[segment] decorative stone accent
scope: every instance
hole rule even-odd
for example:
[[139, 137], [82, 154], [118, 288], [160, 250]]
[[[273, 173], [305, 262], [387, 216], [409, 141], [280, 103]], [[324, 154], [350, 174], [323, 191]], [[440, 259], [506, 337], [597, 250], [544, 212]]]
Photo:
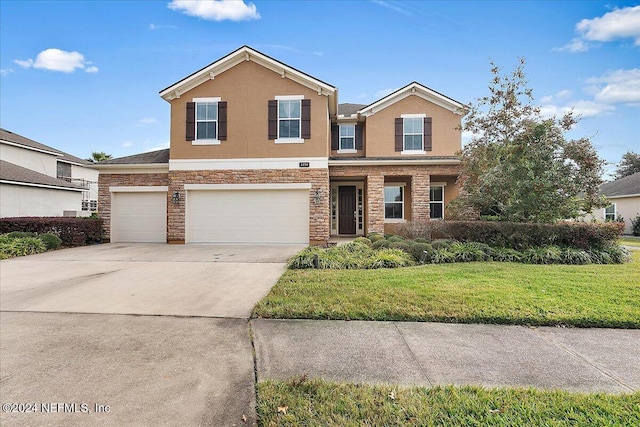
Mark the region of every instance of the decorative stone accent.
[[379, 233], [384, 234], [384, 176], [371, 174], [367, 176], [367, 195], [366, 200], [367, 208], [366, 233], [376, 232]]
[[412, 176], [411, 184], [412, 212], [412, 221], [426, 221], [430, 219], [430, 177], [428, 174], [420, 173]]

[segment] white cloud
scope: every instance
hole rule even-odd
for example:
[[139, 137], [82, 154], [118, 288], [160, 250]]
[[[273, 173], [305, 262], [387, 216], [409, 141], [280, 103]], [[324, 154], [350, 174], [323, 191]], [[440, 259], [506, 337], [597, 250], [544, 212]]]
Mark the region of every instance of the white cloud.
[[640, 68], [626, 70], [622, 69], [610, 72], [598, 77], [589, 79], [587, 82], [594, 85], [589, 89], [595, 92], [594, 98], [597, 101], [609, 104], [614, 104], [621, 103], [635, 105], [640, 105]]
[[170, 143], [168, 140], [167, 142], [147, 147], [141, 149], [142, 152], [150, 152], [170, 148]]
[[129, 148], [133, 146], [133, 143], [129, 141], [127, 141], [122, 144], [122, 147], [127, 148]]
[[152, 30], [173, 29], [176, 29], [177, 27], [173, 25], [163, 25], [155, 24], [151, 23], [150, 25], [149, 23], [149, 29]]
[[322, 57], [325, 54], [321, 51], [313, 51], [312, 54], [316, 56]]
[[141, 124], [152, 124], [157, 122], [157, 119], [150, 117], [144, 117], [139, 120], [140, 125]]
[[260, 16], [255, 5], [252, 2], [246, 3], [242, 0], [173, 0], [167, 5], [170, 9], [183, 12], [188, 15], [197, 17], [208, 20], [217, 21], [229, 20], [236, 21], [259, 19]]
[[5, 76], [9, 74], [14, 72], [14, 70], [10, 68], [6, 69], [2, 68], [4, 69], [0, 69], [0, 74], [1, 76]]
[[560, 48], [554, 48], [553, 51], [568, 51], [573, 53], [584, 52], [588, 51], [592, 44], [591, 42], [608, 42], [619, 39], [633, 39], [636, 46], [640, 46], [640, 5], [620, 9], [616, 9], [601, 16], [591, 19], [584, 19], [577, 23], [575, 29], [579, 36]]
[[387, 88], [378, 91], [373, 95], [377, 98], [381, 98], [386, 96], [396, 91], [399, 88]]
[[412, 13], [405, 9], [400, 7], [395, 4], [396, 2], [391, 1], [375, 0], [371, 0], [373, 3], [394, 11], [405, 15], [412, 15]]
[[77, 69], [83, 69], [89, 73], [94, 73], [98, 72], [98, 67], [94, 66], [89, 66], [90, 62], [85, 60], [83, 55], [77, 51], [69, 52], [54, 48], [50, 48], [42, 51], [38, 54], [35, 60], [31, 59], [21, 60], [17, 59], [13, 62], [24, 68], [35, 68], [68, 73], [72, 73]]
[[616, 9], [600, 17], [592, 19], [584, 19], [576, 25], [576, 29], [584, 40], [606, 42], [618, 39], [633, 38], [636, 46], [640, 46], [640, 4], [639, 6], [629, 7], [621, 9]]

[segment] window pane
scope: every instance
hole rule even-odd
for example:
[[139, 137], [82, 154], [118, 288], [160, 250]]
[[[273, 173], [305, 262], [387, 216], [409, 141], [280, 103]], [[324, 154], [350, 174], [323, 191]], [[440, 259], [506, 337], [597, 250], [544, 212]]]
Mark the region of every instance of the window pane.
[[300, 136], [300, 129], [299, 131], [300, 125], [300, 121], [298, 120], [290, 120], [290, 130], [289, 137], [292, 138], [299, 138]]
[[207, 120], [217, 120], [217, 103], [208, 103], [206, 104], [207, 108]]
[[207, 125], [206, 130], [207, 128], [206, 135], [206, 139], [216, 139], [216, 122], [207, 122], [206, 125]]
[[293, 100], [295, 101], [289, 101], [290, 103], [290, 117], [293, 118], [300, 118], [301, 116], [301, 101], [297, 100]]
[[605, 208], [605, 210], [606, 214], [614, 214], [615, 212], [615, 205], [611, 205]]
[[433, 201], [443, 201], [443, 188], [438, 186], [436, 187], [431, 187], [430, 192], [430, 200]]
[[196, 112], [197, 110], [196, 116], [197, 120], [205, 120], [206, 118], [206, 104], [202, 103], [197, 103], [196, 106]]
[[343, 150], [352, 150], [355, 148], [354, 143], [354, 138], [352, 137], [341, 137], [340, 140], [340, 149]]
[[340, 136], [355, 136], [355, 126], [353, 125], [341, 125], [340, 128]]
[[288, 138], [289, 136], [290, 128], [289, 123], [290, 125], [290, 120], [280, 120], [279, 125], [279, 137], [282, 138]]
[[430, 203], [430, 218], [433, 219], [439, 219], [443, 218], [443, 203]]
[[385, 186], [384, 193], [385, 198], [385, 202], [402, 202], [403, 200], [403, 196], [402, 192], [403, 188], [402, 186]]
[[423, 149], [422, 144], [422, 135], [405, 135], [405, 144], [404, 149], [407, 150], [421, 150]]
[[390, 219], [402, 219], [402, 203], [385, 203], [385, 218]]
[[279, 109], [279, 118], [288, 118], [289, 116], [289, 101], [278, 101]]

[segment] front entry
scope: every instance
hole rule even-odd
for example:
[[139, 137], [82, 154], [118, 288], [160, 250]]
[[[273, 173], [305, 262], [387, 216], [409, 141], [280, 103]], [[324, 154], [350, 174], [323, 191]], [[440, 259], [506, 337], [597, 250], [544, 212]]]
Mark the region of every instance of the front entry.
[[356, 234], [356, 186], [338, 186], [338, 196], [339, 216], [338, 229], [339, 234]]

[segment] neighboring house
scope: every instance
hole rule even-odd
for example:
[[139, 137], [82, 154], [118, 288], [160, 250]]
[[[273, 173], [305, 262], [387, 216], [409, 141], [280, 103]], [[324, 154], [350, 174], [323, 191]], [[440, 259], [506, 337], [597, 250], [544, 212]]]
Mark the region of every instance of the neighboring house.
[[591, 215], [598, 220], [612, 221], [623, 217], [625, 225], [624, 234], [632, 234], [632, 229], [631, 220], [640, 215], [640, 172], [611, 182], [602, 184], [599, 191], [608, 198], [612, 204], [602, 209], [594, 210]]
[[49, 216], [88, 216], [97, 210], [98, 188], [98, 171], [94, 169], [92, 163], [27, 138], [4, 129], [0, 129], [0, 217]]
[[456, 179], [459, 172], [459, 159], [455, 153], [461, 149], [460, 125], [463, 105], [415, 81], [369, 105], [339, 104], [337, 88], [248, 47], [244, 46], [161, 91], [160, 96], [171, 104], [170, 149], [100, 162], [100, 212], [111, 241], [151, 241], [175, 243], [326, 243], [332, 234], [350, 236], [389, 231], [398, 223], [443, 218], [448, 204], [458, 193]]

